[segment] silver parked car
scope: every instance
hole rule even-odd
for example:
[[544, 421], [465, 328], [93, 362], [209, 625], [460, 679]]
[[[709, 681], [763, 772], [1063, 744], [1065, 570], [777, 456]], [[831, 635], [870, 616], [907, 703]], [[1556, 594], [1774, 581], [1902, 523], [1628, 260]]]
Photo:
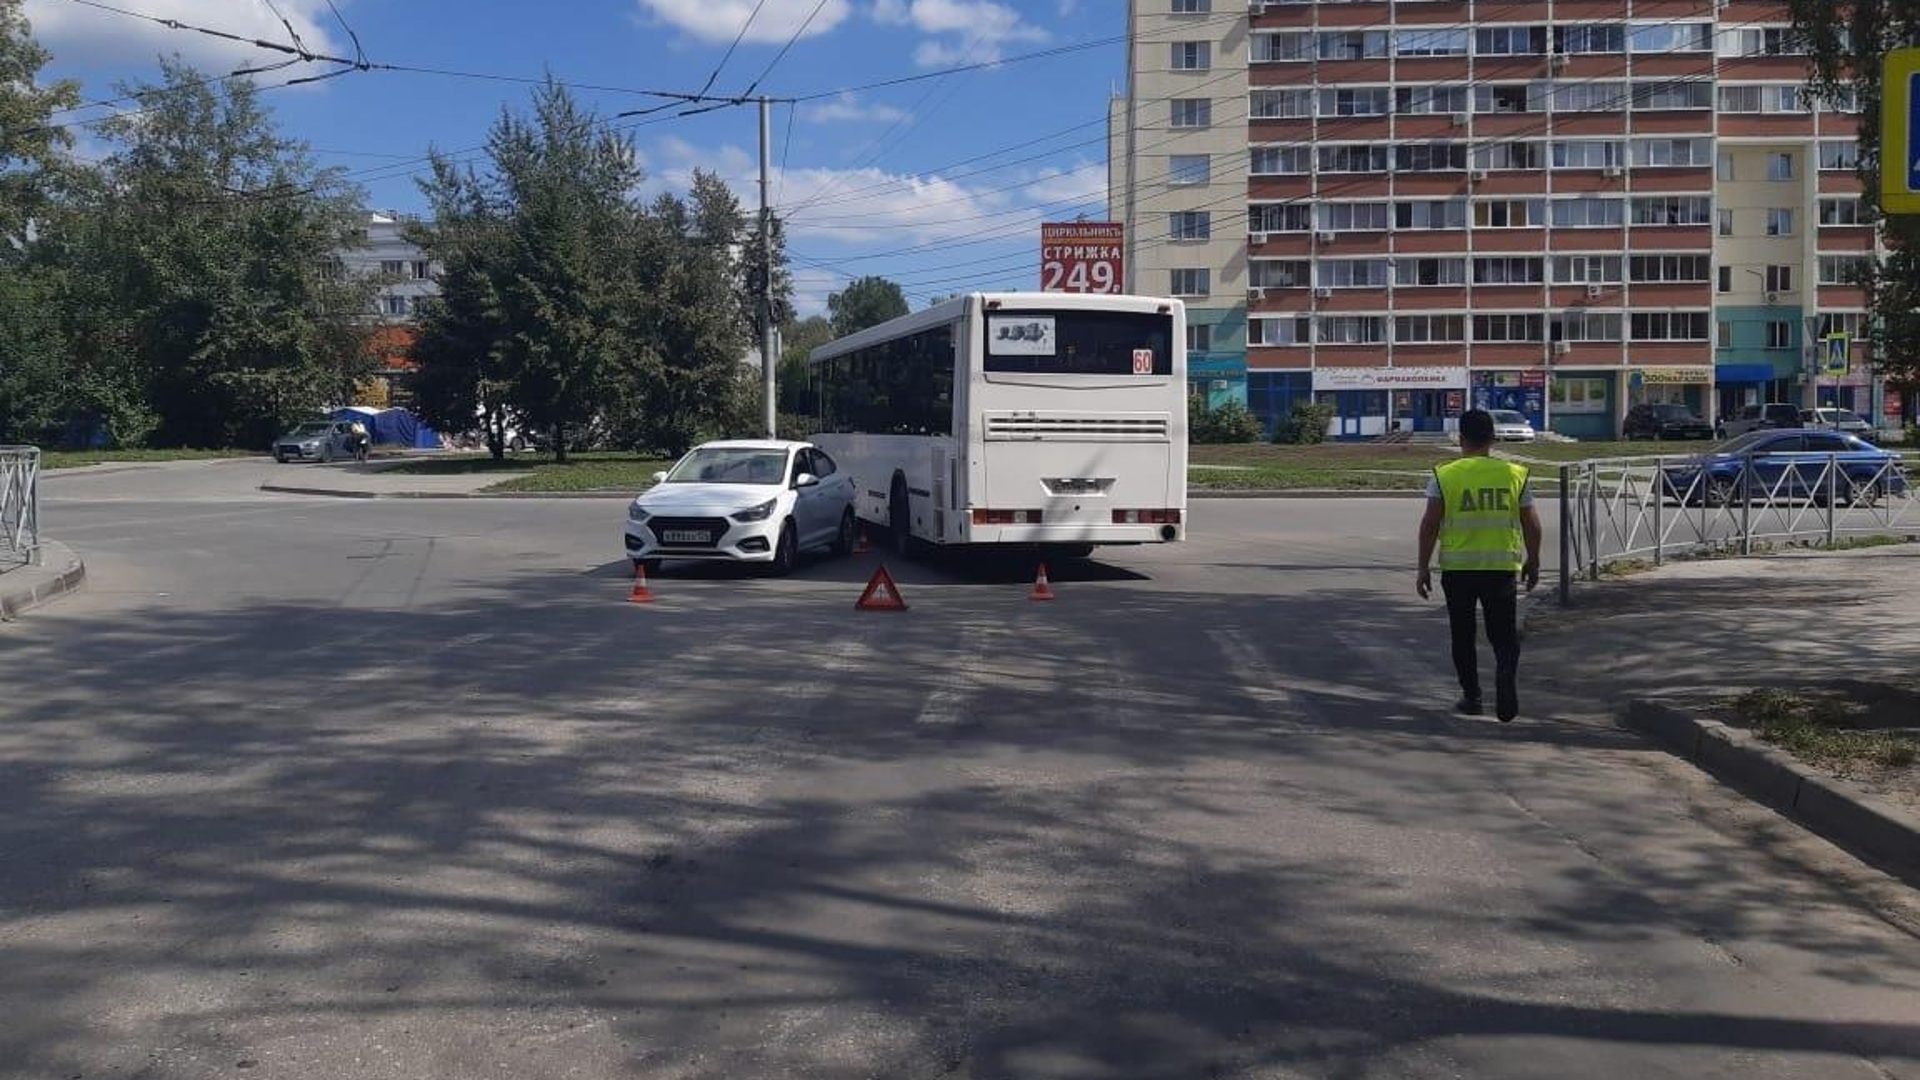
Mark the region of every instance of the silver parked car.
[[342, 421], [315, 421], [301, 424], [292, 431], [276, 440], [273, 447], [273, 455], [278, 462], [301, 461], [330, 462], [337, 459], [350, 459], [354, 457], [354, 435], [351, 423]]
[[1803, 427], [1834, 430], [1864, 438], [1870, 438], [1876, 433], [1872, 425], [1852, 411], [1844, 408], [1822, 407], [1815, 409], [1803, 410], [1800, 415]]

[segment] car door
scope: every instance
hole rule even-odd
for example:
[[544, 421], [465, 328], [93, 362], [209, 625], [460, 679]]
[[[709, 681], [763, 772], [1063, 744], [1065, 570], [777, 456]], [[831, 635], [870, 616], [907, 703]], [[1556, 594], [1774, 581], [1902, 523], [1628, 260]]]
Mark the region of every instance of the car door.
[[801, 476], [813, 473], [814, 467], [811, 449], [802, 448], [792, 456], [788, 481], [795, 491], [795, 518], [799, 541], [802, 547], [812, 547], [820, 544], [821, 487], [818, 483], [804, 487], [797, 486]]
[[815, 448], [812, 452], [815, 471], [820, 480], [823, 527], [829, 538], [836, 537], [841, 518], [846, 510], [851, 507], [853, 496], [853, 482], [850, 475], [839, 468], [837, 463], [824, 451]]
[[1760, 498], [1782, 498], [1790, 496], [1800, 490], [1798, 471], [1804, 464], [1802, 452], [1803, 437], [1796, 431], [1777, 436], [1756, 445], [1752, 457], [1752, 496]]
[[1868, 456], [1857, 452], [1854, 446], [1845, 435], [1835, 432], [1810, 432], [1804, 436], [1804, 459], [1801, 470], [1806, 492], [1814, 496], [1824, 498], [1828, 490], [1827, 466], [1831, 461], [1837, 470], [1831, 479], [1834, 492], [1845, 495], [1849, 487], [1848, 478], [1861, 482], [1870, 482], [1878, 471], [1877, 464], [1868, 462]]

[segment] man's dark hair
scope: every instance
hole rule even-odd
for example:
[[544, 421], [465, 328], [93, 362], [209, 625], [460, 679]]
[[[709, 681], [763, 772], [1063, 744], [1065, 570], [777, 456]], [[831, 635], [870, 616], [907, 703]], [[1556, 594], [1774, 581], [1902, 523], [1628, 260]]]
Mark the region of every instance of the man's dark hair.
[[1477, 448], [1490, 446], [1494, 442], [1495, 432], [1494, 419], [1489, 411], [1478, 409], [1472, 409], [1463, 413], [1459, 422], [1459, 436], [1461, 444]]

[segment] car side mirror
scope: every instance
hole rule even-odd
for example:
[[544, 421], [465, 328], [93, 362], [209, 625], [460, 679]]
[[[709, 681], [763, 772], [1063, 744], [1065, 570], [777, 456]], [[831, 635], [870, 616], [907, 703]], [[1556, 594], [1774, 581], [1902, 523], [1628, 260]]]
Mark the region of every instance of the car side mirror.
[[653, 483], [658, 484], [664, 482], [667, 476], [666, 471], [657, 471], [652, 476]]
[[803, 472], [796, 477], [794, 483], [794, 488], [805, 488], [815, 486], [819, 484], [819, 479], [815, 474]]

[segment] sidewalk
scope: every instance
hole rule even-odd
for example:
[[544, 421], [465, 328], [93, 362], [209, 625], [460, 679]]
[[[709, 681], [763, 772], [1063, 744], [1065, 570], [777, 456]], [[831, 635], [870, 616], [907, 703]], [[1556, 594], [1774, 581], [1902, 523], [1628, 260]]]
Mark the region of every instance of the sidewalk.
[[484, 493], [483, 488], [529, 474], [515, 471], [431, 475], [394, 473], [388, 470], [408, 459], [325, 465], [303, 464], [275, 465], [260, 490], [279, 493], [352, 498], [548, 498], [560, 497], [631, 498], [631, 493], [612, 492], [562, 493]]
[[85, 577], [85, 567], [78, 555], [65, 545], [55, 541], [42, 541], [41, 562], [36, 565], [8, 565], [0, 571], [0, 621], [8, 621], [63, 594], [78, 588]]
[[[1817, 690], [1861, 684], [1905, 687], [1914, 681], [1920, 634], [1920, 546], [1902, 545], [1842, 552], [1793, 552], [1758, 558], [1683, 562], [1605, 583], [1576, 585], [1572, 608], [1542, 605], [1529, 620], [1525, 666], [1537, 678], [1553, 678], [1567, 692], [1592, 702], [1763, 802], [1768, 802], [1834, 841], [1914, 880], [1920, 879], [1920, 765], [1842, 777], [1799, 762], [1740, 728], [1710, 720], [1717, 703], [1751, 689]], [[1829, 802], [1843, 800], [1850, 825], [1831, 828]]]

